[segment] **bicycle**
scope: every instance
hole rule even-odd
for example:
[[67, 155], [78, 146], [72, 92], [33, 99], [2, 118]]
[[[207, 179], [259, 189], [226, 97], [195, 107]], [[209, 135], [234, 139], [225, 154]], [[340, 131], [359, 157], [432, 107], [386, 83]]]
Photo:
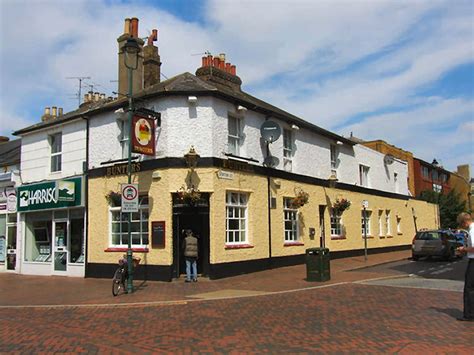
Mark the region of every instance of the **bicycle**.
[[[112, 292], [113, 296], [117, 296], [123, 288], [124, 293], [128, 293], [127, 289], [128, 275], [128, 266], [127, 259], [126, 255], [118, 261], [119, 266], [115, 272], [113, 277]], [[133, 261], [134, 269], [138, 266], [141, 259], [137, 257], [133, 257]]]

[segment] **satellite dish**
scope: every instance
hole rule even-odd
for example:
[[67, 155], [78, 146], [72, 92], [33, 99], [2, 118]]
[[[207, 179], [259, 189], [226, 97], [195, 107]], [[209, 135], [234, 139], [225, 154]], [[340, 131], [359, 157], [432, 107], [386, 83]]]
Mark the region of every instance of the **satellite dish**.
[[391, 165], [394, 161], [394, 156], [390, 154], [386, 154], [384, 157], [384, 163], [387, 165]]
[[264, 160], [263, 164], [268, 167], [274, 167], [278, 165], [279, 163], [279, 159], [277, 157], [273, 156], [267, 156]]
[[263, 123], [260, 129], [261, 135], [264, 140], [268, 143], [272, 143], [276, 141], [280, 136], [281, 134], [281, 130], [280, 126], [276, 122], [268, 120]]

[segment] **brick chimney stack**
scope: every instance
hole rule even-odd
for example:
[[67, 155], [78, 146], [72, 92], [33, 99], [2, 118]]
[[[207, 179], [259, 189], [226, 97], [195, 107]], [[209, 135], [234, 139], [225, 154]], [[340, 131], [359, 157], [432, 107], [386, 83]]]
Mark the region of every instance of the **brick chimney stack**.
[[226, 62], [225, 54], [223, 52], [218, 56], [214, 57], [209, 54], [202, 58], [202, 66], [196, 70], [196, 76], [197, 76], [204, 80], [209, 81], [228, 86], [234, 90], [240, 91], [242, 82], [240, 78], [236, 74], [236, 66]]
[[143, 90], [143, 49], [144, 41], [138, 37], [138, 18], [126, 18], [124, 25], [124, 33], [117, 38], [119, 49], [118, 57], [119, 61], [118, 70], [118, 92], [123, 95], [128, 94], [128, 70], [125, 65], [125, 55], [123, 51], [123, 46], [129, 38], [135, 38], [142, 49], [139, 54], [138, 65], [137, 69], [132, 71], [133, 79], [133, 87], [134, 93]]
[[160, 57], [158, 53], [158, 47], [154, 45], [153, 41], [157, 41], [158, 31], [154, 28], [151, 35], [148, 38], [147, 44], [144, 48], [144, 59], [143, 63], [144, 67], [144, 88], [146, 88], [156, 84], [160, 82], [160, 68], [161, 66]]

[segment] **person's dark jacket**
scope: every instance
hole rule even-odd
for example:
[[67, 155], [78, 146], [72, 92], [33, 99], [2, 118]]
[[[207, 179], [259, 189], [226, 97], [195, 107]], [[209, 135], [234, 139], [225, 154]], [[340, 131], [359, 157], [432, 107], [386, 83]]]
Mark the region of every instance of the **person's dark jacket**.
[[187, 257], [194, 258], [198, 258], [198, 241], [196, 237], [192, 236], [187, 236], [184, 241], [184, 256]]

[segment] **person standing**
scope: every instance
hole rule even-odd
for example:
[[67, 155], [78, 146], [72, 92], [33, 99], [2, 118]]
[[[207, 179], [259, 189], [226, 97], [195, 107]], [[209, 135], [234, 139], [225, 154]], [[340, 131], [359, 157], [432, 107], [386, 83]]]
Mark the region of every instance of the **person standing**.
[[186, 230], [186, 236], [184, 240], [184, 253], [186, 264], [186, 277], [185, 282], [190, 282], [192, 281], [197, 282], [197, 270], [198, 248], [198, 240], [191, 230]]
[[474, 322], [474, 224], [471, 215], [467, 213], [462, 213], [458, 215], [457, 221], [460, 227], [468, 231], [467, 245], [457, 249], [460, 254], [467, 254], [468, 259], [468, 263], [465, 276], [464, 295], [464, 307], [463, 316], [457, 320]]

